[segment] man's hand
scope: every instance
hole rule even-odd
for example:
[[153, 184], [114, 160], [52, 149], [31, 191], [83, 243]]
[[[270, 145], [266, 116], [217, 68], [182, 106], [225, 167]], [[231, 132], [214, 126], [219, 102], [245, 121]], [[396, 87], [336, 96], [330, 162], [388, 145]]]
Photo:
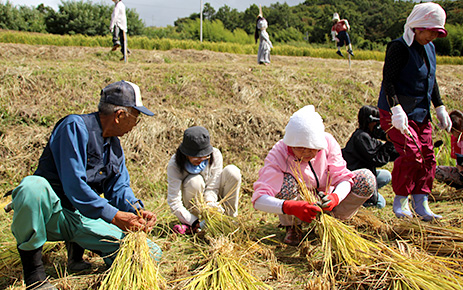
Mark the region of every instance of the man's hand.
[[133, 231], [140, 230], [148, 231], [152, 229], [156, 221], [155, 214], [150, 212], [142, 210], [142, 218], [133, 213], [120, 211], [117, 212], [112, 221], [112, 223], [121, 229], [125, 231], [129, 230]]
[[318, 194], [322, 200], [317, 203], [324, 211], [332, 211], [334, 207], [336, 207], [339, 203], [339, 198], [337, 194], [333, 193], [328, 194], [323, 192], [319, 192]]
[[409, 135], [411, 134], [408, 128], [408, 117], [403, 109], [400, 104], [393, 107], [391, 109], [392, 114], [391, 121], [393, 126], [403, 134], [405, 135]]
[[313, 221], [318, 213], [322, 211], [321, 210], [318, 206], [310, 204], [309, 203], [305, 201], [285, 200], [282, 207], [283, 212], [286, 214], [295, 216], [301, 220], [306, 222], [309, 223]]
[[150, 232], [153, 228], [155, 225], [157, 221], [157, 217], [156, 216], [153, 212], [142, 210], [140, 210], [140, 214], [141, 214], [143, 218], [146, 222], [144, 230], [146, 232]]

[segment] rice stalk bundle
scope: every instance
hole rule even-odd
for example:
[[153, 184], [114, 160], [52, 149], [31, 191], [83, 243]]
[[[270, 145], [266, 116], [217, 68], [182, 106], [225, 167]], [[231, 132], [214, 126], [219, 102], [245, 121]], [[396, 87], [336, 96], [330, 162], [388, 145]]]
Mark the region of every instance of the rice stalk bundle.
[[210, 238], [210, 250], [203, 253], [206, 259], [205, 265], [198, 269], [198, 273], [194, 275], [183, 289], [194, 290], [212, 289], [213, 290], [250, 290], [273, 289], [252, 275], [252, 271], [246, 264], [246, 255], [239, 255], [243, 249], [238, 245], [232, 242], [228, 237], [222, 236], [216, 238]]
[[[455, 262], [450, 259], [435, 257], [417, 249], [403, 242], [398, 243], [399, 247], [398, 249], [390, 247], [381, 242], [376, 242], [382, 250], [376, 253], [369, 253], [373, 256], [377, 256], [378, 264], [371, 266], [371, 269], [375, 269], [382, 272], [387, 270], [391, 275], [393, 280], [392, 287], [402, 287], [392, 289], [431, 289], [435, 290], [458, 289], [462, 289], [463, 283], [462, 273], [453, 269], [452, 266]], [[396, 280], [400, 280], [399, 284]]]
[[426, 223], [422, 223], [418, 221], [410, 220], [412, 221], [401, 221], [394, 226], [394, 232], [403, 239], [408, 239], [428, 252], [439, 255], [447, 256], [448, 255], [463, 254], [463, 231], [461, 228], [453, 227], [448, 227], [438, 226]]
[[[322, 277], [329, 277], [332, 283], [335, 284], [335, 276], [333, 260], [333, 255], [337, 262], [336, 267], [345, 268], [347, 272], [352, 271], [358, 271], [357, 265], [383, 273], [383, 277], [390, 276], [393, 289], [462, 289], [463, 285], [462, 273], [452, 269], [453, 261], [449, 259], [437, 258], [415, 249], [406, 251], [390, 247], [379, 241], [371, 241], [364, 238], [353, 228], [346, 225], [328, 214], [322, 212], [317, 218], [316, 223], [322, 244], [322, 249], [325, 264], [323, 268]], [[316, 202], [315, 196], [300, 178], [301, 174], [297, 169], [293, 169], [301, 191], [302, 198], [310, 203]], [[402, 280], [397, 283], [396, 279]]]
[[244, 236], [245, 232], [245, 228], [241, 226], [237, 218], [224, 214], [223, 210], [224, 204], [230, 197], [235, 188], [232, 188], [229, 193], [228, 193], [222, 198], [218, 204], [221, 208], [210, 206], [205, 202], [202, 196], [195, 201], [195, 205], [199, 212], [199, 219], [205, 223], [206, 230], [208, 235], [216, 238], [224, 235], [232, 236], [234, 239], [234, 241], [240, 240], [241, 241], [246, 240]]
[[[348, 271], [352, 270], [356, 270], [357, 266], [374, 263], [368, 254], [372, 249], [377, 248], [374, 242], [363, 238], [354, 228], [349, 226], [332, 216], [322, 211], [318, 216], [316, 220], [316, 226], [321, 240], [324, 263], [322, 275], [329, 277], [334, 281], [334, 264], [333, 259]], [[300, 171], [300, 167], [292, 169], [300, 188], [300, 192], [302, 199], [312, 204], [317, 202], [314, 189], [308, 188], [304, 181], [301, 180], [302, 173]], [[328, 183], [326, 188], [330, 187]]]
[[113, 290], [136, 289], [145, 289], [150, 290], [165, 289], [165, 281], [160, 274], [159, 269], [157, 264], [151, 255], [151, 252], [147, 242], [147, 234], [141, 230], [134, 232], [130, 232], [122, 239], [120, 248], [114, 261], [109, 271], [100, 285], [99, 290]]
[[224, 214], [216, 208], [207, 206], [208, 205], [200, 206], [200, 220], [204, 221], [206, 225], [206, 230], [209, 235], [213, 237], [219, 237], [223, 235], [227, 236], [231, 234], [236, 231], [239, 233], [242, 231], [237, 231], [240, 227], [237, 219]]

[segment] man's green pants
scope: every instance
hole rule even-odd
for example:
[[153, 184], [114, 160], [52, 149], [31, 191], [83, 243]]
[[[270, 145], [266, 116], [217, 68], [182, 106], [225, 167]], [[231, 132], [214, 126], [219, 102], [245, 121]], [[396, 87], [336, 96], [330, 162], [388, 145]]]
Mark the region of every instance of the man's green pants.
[[[12, 207], [14, 211], [13, 220], [11, 227], [13, 235], [15, 236], [19, 249], [27, 251], [34, 250], [42, 246], [47, 241], [63, 241], [75, 242], [84, 248], [100, 254], [108, 265], [111, 264], [120, 245], [120, 240], [125, 236], [124, 232], [114, 225], [106, 222], [101, 219], [91, 219], [84, 216], [78, 211], [72, 211], [61, 207], [60, 200], [46, 179], [39, 176], [28, 176], [23, 179], [18, 187], [12, 192], [13, 203]], [[150, 247], [152, 256], [158, 261], [160, 260], [162, 253], [161, 249], [154, 243], [148, 239], [148, 243]]]

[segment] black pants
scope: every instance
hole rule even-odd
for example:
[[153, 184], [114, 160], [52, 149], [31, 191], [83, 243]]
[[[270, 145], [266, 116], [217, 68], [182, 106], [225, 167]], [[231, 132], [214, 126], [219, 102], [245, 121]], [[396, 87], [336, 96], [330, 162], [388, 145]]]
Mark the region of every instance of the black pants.
[[[116, 25], [113, 30], [113, 36], [112, 40], [113, 42], [113, 46], [118, 44], [119, 45], [121, 46], [121, 53], [124, 54], [124, 49], [125, 43], [124, 34], [123, 30], [122, 30]], [[130, 52], [127, 48], [127, 53], [129, 54]]]

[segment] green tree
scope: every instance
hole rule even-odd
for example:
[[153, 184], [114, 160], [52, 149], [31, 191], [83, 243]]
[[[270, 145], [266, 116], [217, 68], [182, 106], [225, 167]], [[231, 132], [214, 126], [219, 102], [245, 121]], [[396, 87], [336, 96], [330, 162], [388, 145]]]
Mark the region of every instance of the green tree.
[[[58, 12], [50, 12], [47, 16], [45, 21], [47, 26], [47, 31], [51, 33], [60, 34], [82, 34], [91, 36], [98, 35], [105, 35], [109, 33], [109, 24], [114, 6], [112, 5], [93, 4], [90, 2], [86, 2], [82, 1], [63, 1], [59, 6]], [[128, 30], [128, 35], [138, 35], [142, 34], [145, 26], [142, 20], [140, 20], [138, 14], [132, 9], [127, 9], [126, 12], [127, 16]]]
[[217, 19], [221, 21], [226, 29], [233, 31], [237, 28], [241, 20], [240, 14], [237, 9], [231, 9], [229, 6], [225, 5], [223, 7], [219, 8], [219, 9], [215, 15], [214, 19]]

